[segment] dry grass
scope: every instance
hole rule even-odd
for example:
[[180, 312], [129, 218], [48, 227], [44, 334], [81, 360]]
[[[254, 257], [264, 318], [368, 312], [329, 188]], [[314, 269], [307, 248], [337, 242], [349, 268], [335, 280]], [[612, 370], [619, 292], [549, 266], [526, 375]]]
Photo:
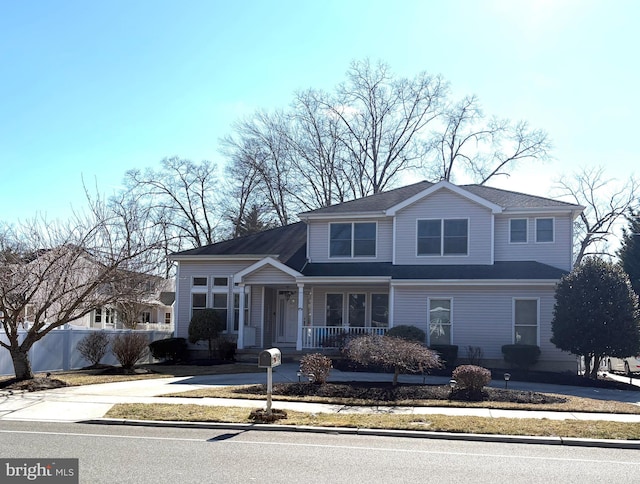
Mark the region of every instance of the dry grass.
[[[126, 374], [113, 374], [105, 373], [106, 368], [51, 372], [51, 377], [63, 381], [69, 386], [77, 386], [93, 384], [119, 382], [146, 379], [204, 375], [252, 373], [261, 371], [256, 365], [233, 363], [230, 364], [216, 365], [207, 366], [203, 365], [142, 365], [137, 369], [142, 373]], [[0, 387], [2, 382], [10, 380], [12, 377], [0, 377]], [[45, 373], [37, 373], [35, 377], [45, 377]]]
[[[490, 418], [465, 416], [377, 414], [333, 414], [325, 413], [311, 414], [287, 410], [287, 419], [278, 420], [279, 425], [414, 430], [441, 432], [560, 437], [573, 438], [640, 440], [640, 423], [626, 423], [599, 421]], [[121, 404], [113, 407], [105, 416], [112, 418], [146, 420], [187, 421], [233, 423], [253, 423], [249, 418], [251, 408], [219, 407], [196, 405], [146, 404]]]
[[[608, 413], [625, 414], [640, 414], [640, 406], [614, 401], [590, 399], [563, 395], [554, 395], [566, 399], [565, 403], [541, 404], [524, 404], [508, 402], [485, 401], [479, 402], [465, 402], [445, 400], [402, 400], [394, 402], [395, 405], [406, 406], [451, 407], [468, 407], [517, 410], [534, 410], [568, 412]], [[217, 388], [209, 388], [189, 391], [181, 393], [172, 393], [163, 396], [194, 398], [237, 398], [261, 400], [265, 399], [264, 394], [249, 393], [237, 391], [252, 387], [252, 385]], [[274, 395], [272, 397], [274, 401], [294, 401], [335, 404], [374, 406], [380, 405], [379, 401], [346, 398], [309, 396], [303, 397]]]

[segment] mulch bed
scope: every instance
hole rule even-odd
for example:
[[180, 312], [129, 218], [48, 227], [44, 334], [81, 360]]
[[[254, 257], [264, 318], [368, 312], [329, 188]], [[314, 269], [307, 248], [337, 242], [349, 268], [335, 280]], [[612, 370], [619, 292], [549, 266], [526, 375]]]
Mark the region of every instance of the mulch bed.
[[11, 379], [1, 382], [0, 383], [0, 388], [7, 390], [22, 391], [32, 392], [37, 391], [59, 388], [68, 386], [65, 382], [54, 378], [44, 377], [35, 377], [34, 379], [18, 381], [15, 379]]
[[[480, 396], [469, 395], [463, 388], [452, 391], [448, 385], [399, 384], [395, 387], [389, 382], [365, 382], [327, 383], [319, 385], [311, 383], [301, 382], [299, 383], [282, 383], [274, 384], [272, 388], [273, 395], [303, 397], [310, 396], [359, 399], [390, 403], [406, 400], [444, 400], [467, 401], [490, 401], [537, 404], [564, 403], [567, 399], [537, 392], [508, 390], [485, 387]], [[236, 390], [239, 393], [266, 395], [266, 385], [255, 385]]]

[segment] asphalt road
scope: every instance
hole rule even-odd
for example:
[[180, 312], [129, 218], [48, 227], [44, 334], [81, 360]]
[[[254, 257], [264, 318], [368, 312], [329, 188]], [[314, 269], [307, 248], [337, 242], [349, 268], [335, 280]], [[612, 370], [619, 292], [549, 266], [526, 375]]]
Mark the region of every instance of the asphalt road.
[[2, 421], [0, 425], [0, 456], [22, 458], [80, 458], [80, 483], [155, 483], [350, 483], [436, 482], [441, 483], [572, 483], [633, 482], [640, 473], [640, 451], [632, 450], [437, 440], [428, 439], [282, 432], [193, 429]]

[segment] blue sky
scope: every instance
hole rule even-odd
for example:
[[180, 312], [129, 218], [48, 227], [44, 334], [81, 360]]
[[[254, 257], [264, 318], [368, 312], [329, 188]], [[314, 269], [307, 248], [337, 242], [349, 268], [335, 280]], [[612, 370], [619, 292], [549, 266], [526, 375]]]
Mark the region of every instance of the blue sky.
[[311, 87], [330, 90], [344, 78], [350, 61], [367, 58], [384, 61], [399, 75], [413, 76], [421, 71], [444, 75], [457, 95], [477, 94], [487, 114], [529, 121], [533, 127], [546, 129], [554, 143], [553, 162], [521, 169], [499, 186], [546, 195], [554, 178], [584, 166], [606, 165], [609, 175], [623, 180], [633, 174], [637, 163], [637, 116], [640, 111], [640, 56], [639, 1], [542, 0], [536, 1], [489, 0], [415, 1], [207, 1], [113, 0], [101, 2], [42, 1], [0, 2], [0, 220], [11, 222], [38, 214], [61, 219], [83, 203], [82, 179], [108, 192], [118, 187], [126, 169], [156, 166], [163, 157], [175, 155], [197, 161], [205, 159], [222, 164], [218, 140], [230, 132], [233, 122], [257, 110], [287, 107], [295, 90]]

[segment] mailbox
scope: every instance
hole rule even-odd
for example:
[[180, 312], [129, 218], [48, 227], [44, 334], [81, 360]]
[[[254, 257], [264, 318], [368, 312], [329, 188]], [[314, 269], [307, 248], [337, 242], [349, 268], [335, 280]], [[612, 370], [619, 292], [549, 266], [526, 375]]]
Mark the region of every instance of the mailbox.
[[281, 365], [281, 351], [276, 348], [272, 348], [263, 351], [259, 353], [258, 360], [258, 367], [263, 368], [272, 368]]

